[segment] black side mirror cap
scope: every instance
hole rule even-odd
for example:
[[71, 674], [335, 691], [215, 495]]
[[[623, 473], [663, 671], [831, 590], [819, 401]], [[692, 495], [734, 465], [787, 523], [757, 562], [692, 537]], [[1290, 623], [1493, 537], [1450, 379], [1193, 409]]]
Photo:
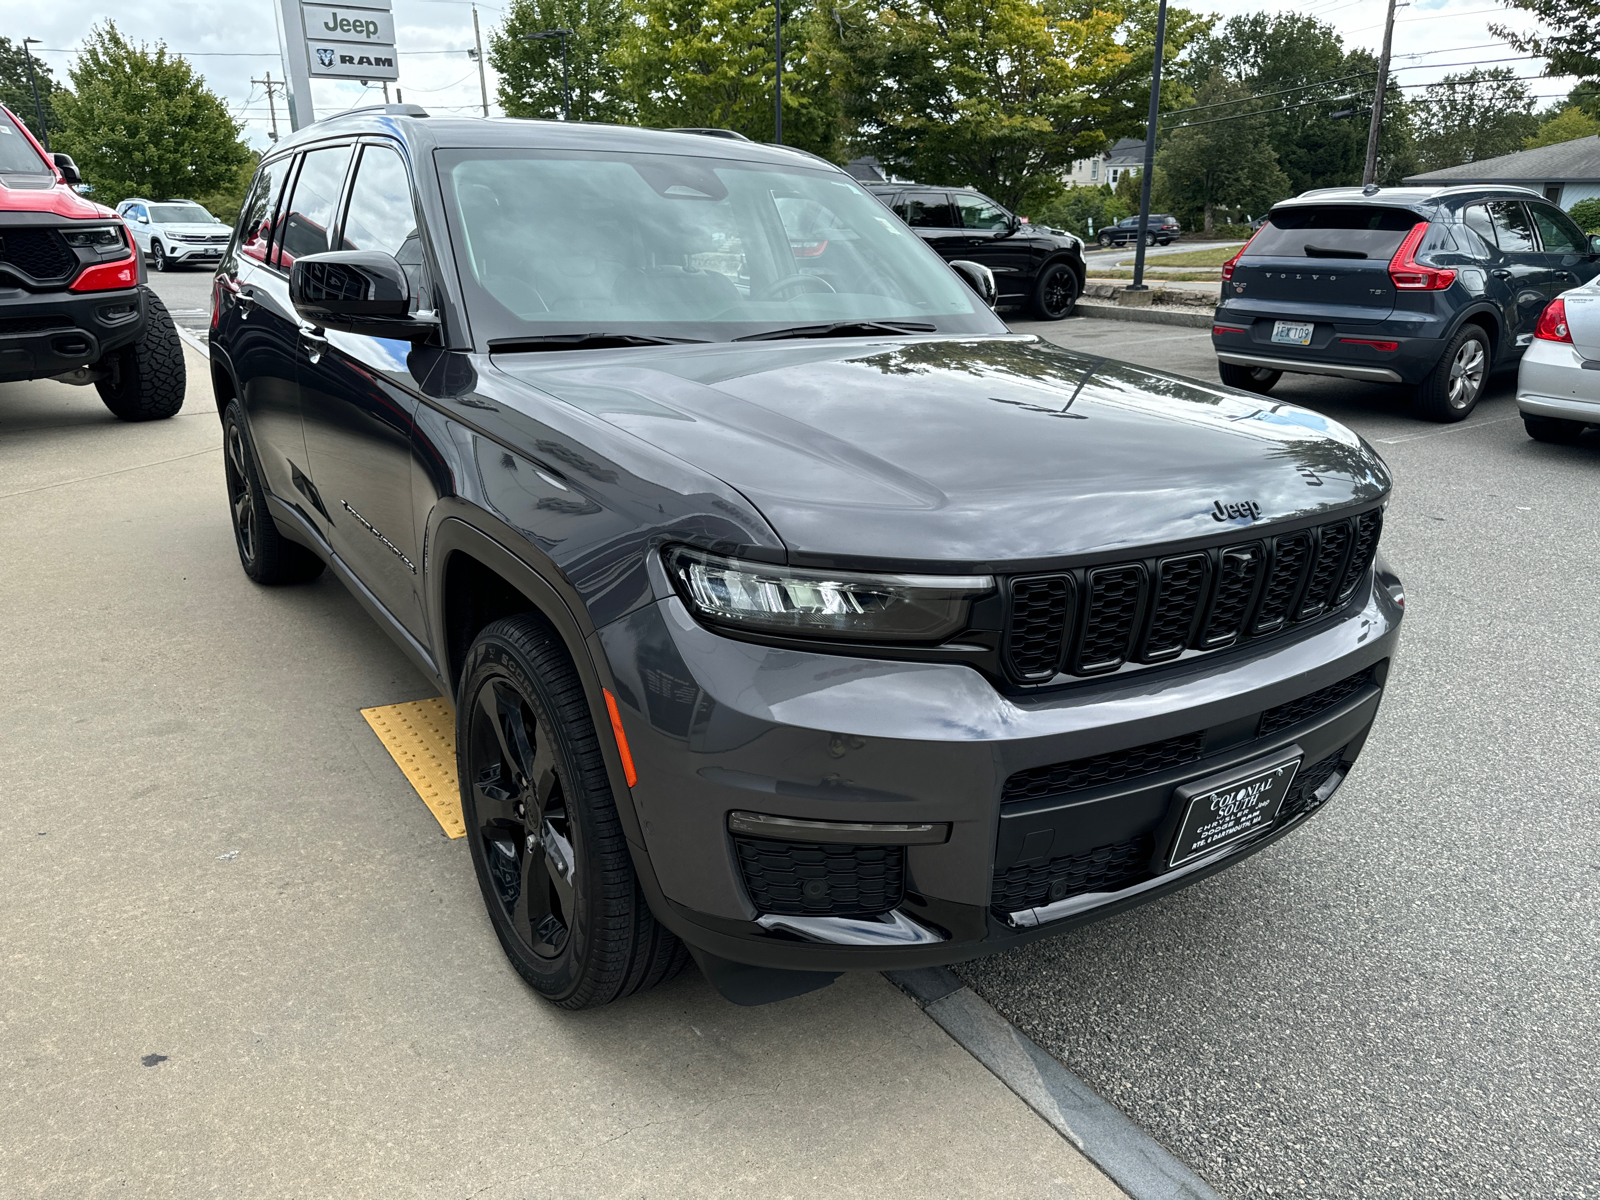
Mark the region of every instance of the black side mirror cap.
[[377, 251], [334, 251], [303, 256], [295, 260], [290, 272], [289, 289], [291, 302], [300, 318], [321, 328], [385, 338], [415, 341], [425, 340], [439, 327], [436, 320], [411, 313], [410, 283], [401, 265], [392, 255]]
[[72, 157], [64, 153], [54, 152], [51, 156], [56, 167], [61, 173], [65, 183], [69, 186], [78, 186], [82, 181], [81, 175]]
[[1588, 238], [1591, 255], [1592, 254], [1600, 255], [1600, 234], [1591, 234]]
[[995, 307], [998, 297], [997, 285], [992, 271], [984, 265], [968, 260], [950, 260], [949, 265], [991, 310]]

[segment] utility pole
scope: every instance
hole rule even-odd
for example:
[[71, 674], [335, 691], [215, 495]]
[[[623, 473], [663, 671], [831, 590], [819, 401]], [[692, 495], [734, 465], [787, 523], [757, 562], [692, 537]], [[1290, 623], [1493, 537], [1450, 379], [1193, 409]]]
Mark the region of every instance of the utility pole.
[[[283, 81], [276, 81], [272, 79], [269, 69], [262, 80], [250, 79], [252, 84], [263, 86], [266, 90], [271, 120], [271, 126], [270, 139], [275, 143], [279, 138], [274, 97], [275, 89], [280, 89], [286, 86]], [[387, 96], [387, 84], [385, 90]]]
[[1386, 23], [1376, 82], [1363, 179], [1363, 186], [1375, 184], [1379, 143], [1390, 61], [1393, 29], [1397, 4], [1395, 0], [1388, 0]]
[[782, 108], [782, 80], [783, 58], [782, 25], [783, 21], [782, 0], [774, 0], [775, 16], [775, 143], [783, 145]]
[[480, 89], [483, 115], [486, 119], [489, 115], [488, 110], [486, 80], [483, 50], [482, 46], [478, 10], [474, 4], [472, 8], [476, 49], [474, 55], [477, 62], [480, 79]]
[[1134, 293], [1149, 291], [1143, 280], [1146, 245], [1148, 239], [1149, 217], [1158, 116], [1162, 62], [1164, 51], [1164, 33], [1167, 10], [1167, 0], [1160, 0], [1155, 39], [1153, 68], [1141, 184], [1140, 215], [1133, 281], [1127, 290]]
[[32, 44], [42, 44], [39, 39], [24, 38], [23, 42], [29, 78], [36, 107], [36, 116], [40, 126], [41, 138], [46, 151], [50, 152], [50, 143], [48, 126], [45, 119], [32, 58], [28, 47]]

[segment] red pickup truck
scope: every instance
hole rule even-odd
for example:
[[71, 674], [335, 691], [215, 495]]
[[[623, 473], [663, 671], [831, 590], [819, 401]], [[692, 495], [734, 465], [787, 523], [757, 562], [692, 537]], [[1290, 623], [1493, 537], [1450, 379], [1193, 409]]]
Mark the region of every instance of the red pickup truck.
[[134, 421], [170, 417], [182, 409], [186, 381], [181, 345], [173, 322], [159, 298], [147, 289], [143, 264], [120, 216], [72, 190], [80, 181], [76, 166], [66, 154], [48, 155], [22, 123], [0, 105], [0, 383], [45, 378], [76, 384], [94, 384], [107, 408], [119, 419]]

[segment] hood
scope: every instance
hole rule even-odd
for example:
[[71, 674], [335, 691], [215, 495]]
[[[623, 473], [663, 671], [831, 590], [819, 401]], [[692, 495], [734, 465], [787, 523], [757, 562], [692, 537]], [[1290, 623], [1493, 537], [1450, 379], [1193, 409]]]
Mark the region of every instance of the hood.
[[758, 507], [789, 548], [794, 561], [847, 565], [853, 560], [1023, 570], [1058, 559], [1224, 534], [1376, 500], [1389, 489], [1389, 475], [1380, 458], [1353, 432], [1309, 410], [1069, 351], [1030, 337], [869, 341], [864, 339], [499, 356], [495, 367], [726, 481]]
[[32, 177], [11, 176], [14, 186], [8, 186], [0, 177], [0, 212], [35, 212], [70, 218], [100, 220], [117, 217], [113, 211], [87, 199], [52, 177], [50, 184], [29, 186], [18, 183], [21, 178], [36, 179], [42, 184], [46, 177], [42, 175]]

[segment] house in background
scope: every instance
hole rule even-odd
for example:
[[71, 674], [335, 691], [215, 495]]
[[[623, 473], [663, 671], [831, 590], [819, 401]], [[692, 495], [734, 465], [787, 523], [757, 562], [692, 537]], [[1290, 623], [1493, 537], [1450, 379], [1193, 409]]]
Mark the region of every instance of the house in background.
[[1063, 178], [1070, 186], [1099, 186], [1103, 184], [1114, 187], [1124, 173], [1138, 174], [1142, 171], [1144, 155], [1144, 141], [1140, 139], [1124, 138], [1118, 140], [1110, 149], [1100, 155], [1075, 161]]
[[1402, 181], [1407, 185], [1434, 186], [1496, 184], [1510, 184], [1531, 188], [1566, 210], [1582, 200], [1600, 197], [1600, 136], [1591, 136], [1407, 177]]

